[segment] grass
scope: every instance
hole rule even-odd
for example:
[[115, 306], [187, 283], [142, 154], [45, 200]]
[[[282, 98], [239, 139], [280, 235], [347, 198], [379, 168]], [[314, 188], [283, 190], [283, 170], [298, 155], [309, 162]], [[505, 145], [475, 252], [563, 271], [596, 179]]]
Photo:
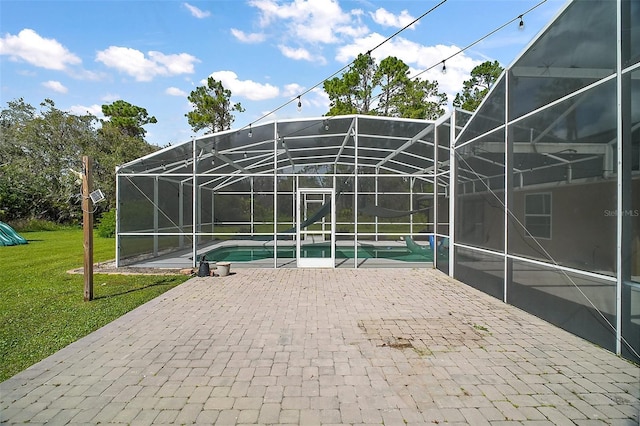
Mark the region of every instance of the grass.
[[489, 331], [488, 328], [482, 325], [477, 324], [473, 324], [473, 327], [477, 330], [487, 332]]
[[[27, 245], [0, 247], [0, 383], [82, 337], [103, 326], [133, 309], [187, 280], [188, 276], [170, 276], [94, 275], [94, 301], [83, 302], [83, 275], [70, 275], [66, 271], [83, 266], [83, 235], [81, 229], [65, 229], [56, 231], [24, 232], [20, 234], [29, 241]], [[114, 258], [116, 240], [94, 237], [94, 263]]]

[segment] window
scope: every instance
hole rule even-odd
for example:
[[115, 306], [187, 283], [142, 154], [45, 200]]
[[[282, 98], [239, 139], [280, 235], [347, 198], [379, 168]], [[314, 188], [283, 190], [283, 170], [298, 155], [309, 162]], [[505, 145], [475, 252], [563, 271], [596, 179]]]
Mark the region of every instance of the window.
[[551, 239], [551, 213], [552, 209], [550, 193], [537, 193], [535, 194], [527, 194], [525, 197], [525, 226], [528, 232], [528, 236], [539, 238]]

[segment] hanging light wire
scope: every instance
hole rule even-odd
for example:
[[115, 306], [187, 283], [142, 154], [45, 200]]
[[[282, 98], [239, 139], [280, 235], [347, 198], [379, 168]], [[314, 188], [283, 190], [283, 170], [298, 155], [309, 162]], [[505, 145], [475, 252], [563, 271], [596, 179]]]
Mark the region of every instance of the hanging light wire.
[[[445, 62], [462, 53], [518, 20], [522, 20], [524, 16], [548, 1], [543, 0], [538, 3], [527, 10], [484, 35], [468, 45], [447, 57], [437, 62], [415, 75], [411, 77], [412, 80], [416, 79], [423, 74], [442, 64], [442, 69], [446, 72]], [[296, 97], [288, 101], [270, 112], [266, 113], [250, 124], [254, 124], [275, 113], [300, 97], [310, 92], [325, 82], [340, 73], [354, 64], [355, 60], [346, 65], [323, 80], [319, 82]], [[442, 0], [442, 1], [405, 26], [365, 53], [369, 55], [374, 51], [395, 37], [408, 28], [434, 11], [448, 0]], [[380, 94], [372, 99], [374, 100], [380, 97]], [[248, 126], [244, 126], [241, 130]]]
[[548, 0], [543, 0], [538, 3], [523, 13], [491, 31], [485, 35], [471, 43], [465, 47], [454, 53], [448, 57], [436, 63], [428, 68], [413, 76], [412, 79], [416, 78], [428, 71], [458, 55], [464, 52], [489, 37], [518, 20], [522, 21], [523, 17], [528, 13], [534, 10], [544, 4]]
[[395, 37], [408, 28], [412, 26], [419, 21], [434, 11], [439, 7], [444, 4], [447, 0], [443, 0], [439, 3], [408, 24], [404, 27], [399, 30], [395, 33], [388, 37], [372, 49], [367, 52], [368, 55], [373, 51], [377, 49]]
[[[521, 20], [526, 14], [531, 12], [543, 4], [547, 2], [547, 0], [542, 0], [531, 8], [492, 30], [465, 47], [452, 54], [446, 58], [439, 61], [415, 75], [411, 77], [411, 80], [415, 80], [421, 75], [437, 67], [441, 66], [441, 70], [444, 75], [447, 72], [446, 61], [451, 59], [467, 50], [503, 29], [516, 21]], [[311, 89], [304, 92], [305, 94], [350, 66], [355, 62], [352, 62], [333, 74], [328, 78], [317, 84]], [[403, 28], [406, 29], [425, 16], [443, 3], [444, 1]], [[400, 30], [375, 47], [374, 49], [379, 47], [400, 33]], [[275, 110], [271, 113], [268, 113], [257, 120], [252, 123], [254, 123], [263, 119], [277, 110]], [[371, 98], [372, 101], [380, 98], [383, 94], [379, 94]], [[296, 99], [295, 98], [278, 108], [279, 109], [285, 106]], [[293, 135], [304, 130], [305, 129], [300, 129], [290, 134]], [[331, 120], [330, 116], [324, 120]], [[366, 53], [370, 54], [371, 50]]]
[[[526, 15], [548, 1], [543, 0], [538, 3], [521, 14], [503, 24], [451, 55], [434, 63], [434, 64], [415, 75], [410, 78], [415, 80], [421, 75], [441, 65], [448, 60], [462, 53], [516, 21], [521, 19]], [[238, 132], [248, 128], [282, 109], [302, 96], [310, 92], [327, 81], [350, 67], [355, 62], [355, 58], [353, 61], [345, 65], [323, 80], [317, 83], [297, 96], [291, 99], [274, 109], [264, 114], [255, 120], [238, 129]], [[376, 49], [377, 49], [408, 28], [431, 13], [444, 4], [448, 0], [443, 0], [407, 25], [390, 36], [370, 50], [365, 53], [369, 54]], [[332, 118], [328, 116], [325, 119], [325, 127]], [[377, 94], [372, 100], [379, 98], [381, 96]]]
[[[293, 102], [300, 99], [300, 97], [310, 92], [322, 84], [353, 65], [355, 61], [355, 59], [332, 74], [328, 77], [317, 83], [293, 98], [269, 112], [263, 115], [250, 124], [254, 124], [273, 114]], [[374, 51], [382, 46], [386, 43], [434, 11], [449, 0], [443, 0], [428, 10], [408, 24], [403, 27], [371, 49], [366, 52], [368, 56]], [[238, 130], [242, 130], [248, 126], [245, 126]]]
[[[475, 41], [444, 59], [435, 63], [429, 67], [418, 73], [410, 78], [412, 80], [417, 80], [418, 77], [427, 72], [437, 67], [441, 66], [441, 73], [446, 74], [447, 70], [446, 65], [446, 61], [460, 54], [489, 37], [508, 26], [517, 20], [522, 20], [524, 15], [534, 10], [546, 2], [548, 0], [543, 0], [532, 7], [525, 12], [496, 28]], [[383, 94], [378, 94], [371, 99], [372, 101], [380, 98]]]

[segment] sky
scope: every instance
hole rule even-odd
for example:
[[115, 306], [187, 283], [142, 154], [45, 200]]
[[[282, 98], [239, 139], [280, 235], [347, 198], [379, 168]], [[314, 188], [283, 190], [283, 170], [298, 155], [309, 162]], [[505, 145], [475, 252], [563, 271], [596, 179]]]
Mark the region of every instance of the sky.
[[[200, 1], [154, 0], [80, 0], [62, 1], [0, 0], [0, 108], [6, 108], [8, 102], [21, 98], [36, 108], [45, 99], [54, 100], [56, 108], [79, 115], [89, 113], [104, 119], [100, 107], [120, 99], [146, 109], [159, 122], [145, 126], [147, 141], [158, 146], [174, 145], [198, 135], [192, 131], [185, 114], [193, 109], [187, 98], [191, 91], [206, 84], [207, 77], [212, 76], [232, 92], [231, 103], [240, 102], [245, 111], [235, 114], [234, 129], [279, 119], [318, 117], [329, 111], [329, 102], [321, 82], [335, 76], [359, 54], [369, 52], [378, 61], [392, 55], [403, 60], [419, 78], [438, 82], [440, 91], [448, 94], [449, 106], [474, 67], [489, 59], [507, 67], [566, 4], [564, 0], [504, 0], [220, 0]], [[512, 23], [486, 38], [488, 34], [514, 19]], [[424, 17], [406, 29], [402, 29], [425, 13]], [[517, 16], [523, 15], [524, 27], [520, 28]], [[450, 57], [445, 63], [446, 73], [442, 72], [442, 61]]]

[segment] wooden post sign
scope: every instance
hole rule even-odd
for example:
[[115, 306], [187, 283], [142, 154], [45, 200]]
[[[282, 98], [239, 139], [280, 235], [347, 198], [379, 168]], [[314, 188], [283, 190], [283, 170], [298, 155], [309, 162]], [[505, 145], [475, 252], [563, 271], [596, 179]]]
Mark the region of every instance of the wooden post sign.
[[84, 301], [89, 301], [93, 300], [93, 212], [93, 207], [90, 195], [92, 188], [92, 162], [89, 156], [83, 156], [83, 160], [82, 199], [83, 223], [84, 269]]

